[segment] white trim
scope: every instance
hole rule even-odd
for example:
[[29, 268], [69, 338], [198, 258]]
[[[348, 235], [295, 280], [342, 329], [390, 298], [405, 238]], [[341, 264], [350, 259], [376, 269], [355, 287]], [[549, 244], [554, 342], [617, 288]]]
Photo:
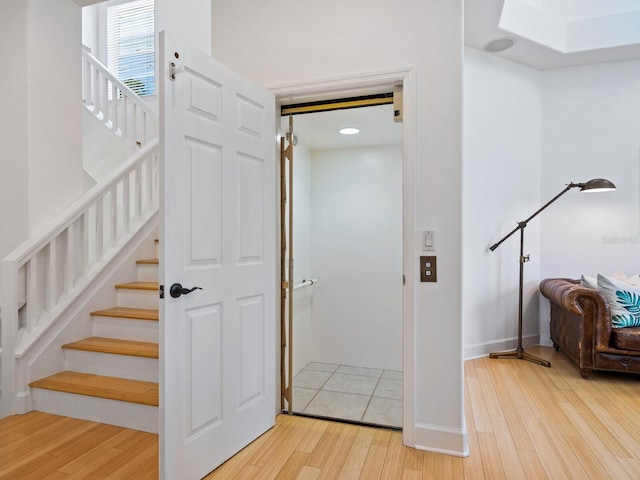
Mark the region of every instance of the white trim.
[[395, 85], [403, 84], [403, 271], [405, 278], [403, 295], [403, 444], [412, 447], [416, 446], [414, 404], [415, 380], [415, 332], [416, 308], [415, 304], [416, 288], [416, 262], [415, 239], [417, 234], [416, 223], [416, 194], [415, 183], [417, 163], [416, 73], [414, 67], [401, 67], [395, 69], [330, 78], [298, 83], [273, 85], [266, 87], [276, 95], [277, 104], [285, 101], [308, 101], [329, 94], [336, 95], [337, 91], [357, 95], [366, 90], [385, 88]]
[[[276, 95], [278, 103], [283, 103], [284, 99], [288, 103], [318, 100], [322, 97], [333, 98], [342, 93], [349, 93], [355, 96], [364, 94], [371, 89], [378, 90], [382, 88], [387, 89], [394, 85], [398, 85], [404, 82], [405, 78], [415, 69], [411, 67], [400, 67], [373, 73], [368, 72], [347, 76], [333, 77], [292, 84], [272, 84], [265, 87]], [[405, 105], [408, 101], [404, 99]]]
[[416, 218], [417, 202], [417, 193], [415, 182], [417, 175], [417, 84], [416, 73], [413, 69], [406, 72], [403, 79], [403, 181], [403, 269], [405, 281], [403, 292], [403, 431], [403, 444], [414, 447], [416, 443], [415, 408], [414, 410], [416, 380], [415, 373], [416, 342], [415, 329], [417, 314], [416, 310], [417, 264], [415, 241], [417, 234], [417, 222]]
[[456, 429], [435, 425], [420, 423], [416, 423], [415, 428], [416, 449], [460, 457], [469, 457], [466, 426], [460, 429]]
[[539, 340], [538, 344], [541, 346], [546, 346], [550, 347], [553, 346], [553, 342], [550, 336], [550, 334], [546, 333], [548, 334], [541, 334]]
[[[491, 353], [512, 350], [517, 347], [517, 337], [494, 340], [489, 342], [471, 345], [466, 345], [464, 348], [464, 361], [487, 356]], [[540, 345], [540, 338], [538, 334], [523, 335], [523, 347], [530, 347]]]

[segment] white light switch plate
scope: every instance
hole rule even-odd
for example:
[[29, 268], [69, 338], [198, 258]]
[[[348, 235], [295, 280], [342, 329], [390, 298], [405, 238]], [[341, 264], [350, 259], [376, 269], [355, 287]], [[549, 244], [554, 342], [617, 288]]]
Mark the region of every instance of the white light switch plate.
[[422, 251], [435, 251], [435, 230], [426, 230], [422, 232], [421, 238], [422, 240]]

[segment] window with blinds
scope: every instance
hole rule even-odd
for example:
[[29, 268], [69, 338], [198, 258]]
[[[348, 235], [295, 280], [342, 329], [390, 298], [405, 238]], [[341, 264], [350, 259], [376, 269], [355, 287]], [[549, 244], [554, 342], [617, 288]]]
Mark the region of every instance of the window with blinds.
[[107, 20], [107, 67], [118, 79], [139, 95], [150, 95], [155, 93], [155, 85], [154, 64], [155, 60], [154, 47], [154, 0], [136, 0], [134, 1], [107, 6], [106, 16]]

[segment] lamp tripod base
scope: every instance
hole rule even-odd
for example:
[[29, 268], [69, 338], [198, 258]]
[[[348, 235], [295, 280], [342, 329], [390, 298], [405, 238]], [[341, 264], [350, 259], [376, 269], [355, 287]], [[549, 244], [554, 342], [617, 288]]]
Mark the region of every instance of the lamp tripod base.
[[489, 357], [496, 359], [509, 358], [520, 359], [528, 361], [543, 366], [547, 367], [551, 367], [550, 362], [534, 355], [525, 352], [524, 348], [519, 347], [514, 350], [502, 352], [490, 353]]

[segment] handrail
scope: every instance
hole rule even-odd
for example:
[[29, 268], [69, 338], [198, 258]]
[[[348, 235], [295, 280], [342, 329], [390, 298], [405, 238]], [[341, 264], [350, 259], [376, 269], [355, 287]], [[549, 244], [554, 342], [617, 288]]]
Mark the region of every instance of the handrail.
[[[0, 262], [0, 303], [2, 307], [1, 331], [2, 363], [2, 400], [3, 414], [13, 413], [16, 397], [16, 362], [65, 311], [74, 300], [97, 277], [101, 270], [125, 243], [158, 212], [159, 200], [159, 139], [152, 140], [117, 169], [102, 183], [94, 187], [60, 214], [38, 235], [27, 240]], [[24, 308], [19, 304], [24, 301]]]
[[56, 217], [43, 229], [43, 233], [37, 235], [29, 239], [3, 259], [3, 261], [15, 261], [21, 263], [35, 252], [39, 250], [47, 243], [47, 239], [58, 235], [67, 228], [70, 223], [76, 220], [102, 197], [109, 192], [122, 181], [123, 177], [130, 174], [138, 167], [140, 162], [144, 160], [158, 148], [160, 140], [156, 139], [137, 152], [128, 160], [116, 168], [101, 184], [97, 184], [89, 190], [79, 199], [68, 207]]
[[127, 143], [142, 146], [158, 136], [158, 116], [141, 97], [119, 80], [87, 49], [82, 49], [83, 78], [82, 97], [85, 108], [97, 118], [116, 135], [124, 139]]
[[301, 283], [295, 284], [293, 290], [295, 291], [305, 287], [313, 285], [317, 283], [317, 279], [305, 280], [304, 278]]

